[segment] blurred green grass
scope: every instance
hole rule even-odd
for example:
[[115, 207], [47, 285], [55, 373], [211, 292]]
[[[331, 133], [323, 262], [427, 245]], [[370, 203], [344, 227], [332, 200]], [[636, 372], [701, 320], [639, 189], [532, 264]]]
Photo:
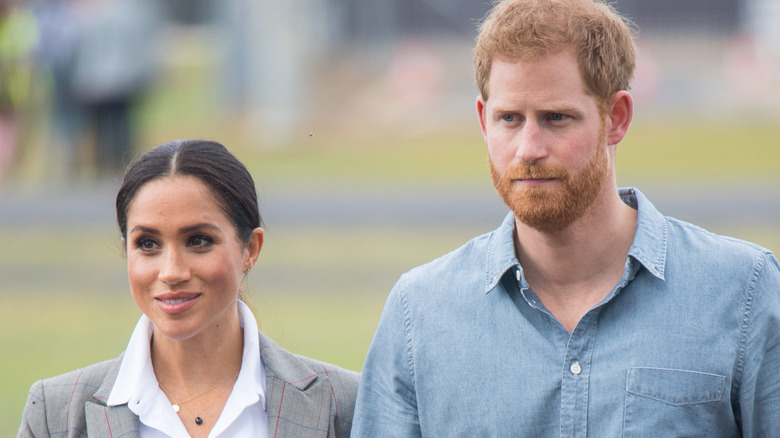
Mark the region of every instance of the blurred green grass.
[[[0, 272], [3, 276], [0, 292], [0, 436], [14, 436], [28, 388], [34, 381], [116, 356], [123, 350], [139, 314], [127, 290], [124, 262], [113, 223], [95, 229], [76, 226], [58, 228], [20, 227], [0, 229]], [[284, 348], [359, 371], [387, 294], [398, 275], [412, 267], [443, 254], [487, 229], [455, 229], [447, 226], [394, 228], [319, 227], [314, 223], [306, 227], [273, 226], [257, 267], [250, 275], [246, 287], [262, 328]], [[215, 116], [215, 97], [203, 87], [204, 75], [200, 70], [181, 72], [167, 79], [140, 109], [144, 150], [174, 138], [212, 138], [222, 141], [245, 162], [260, 186], [305, 186], [331, 184], [335, 187], [404, 187], [410, 190], [423, 185], [489, 186], [485, 149], [476, 121], [455, 124], [452, 128], [419, 134], [407, 133], [402, 125], [395, 131], [343, 131], [317, 126], [291, 138], [283, 145], [270, 147], [226, 116]], [[749, 185], [777, 185], [780, 180], [780, 125], [771, 121], [758, 122], [659, 118], [637, 119], [618, 151], [618, 174], [621, 184], [641, 186], [645, 182], [712, 184], [730, 182]], [[748, 239], [775, 250], [780, 249], [780, 224], [719, 224], [712, 231]], [[37, 179], [47, 171], [35, 160], [46, 154], [39, 142], [25, 166], [22, 178]]]

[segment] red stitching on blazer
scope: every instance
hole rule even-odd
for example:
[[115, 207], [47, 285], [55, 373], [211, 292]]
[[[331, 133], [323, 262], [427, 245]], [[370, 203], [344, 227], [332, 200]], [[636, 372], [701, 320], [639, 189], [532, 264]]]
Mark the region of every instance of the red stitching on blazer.
[[[338, 405], [332, 380], [329, 379], [329, 380], [331, 391], [333, 397], [336, 415], [337, 417], [338, 415]], [[329, 377], [329, 374], [324, 364], [325, 363], [320, 362], [321, 365], [325, 373], [326, 377], [330, 378]]]
[[114, 438], [113, 437], [113, 435], [107, 413], [107, 407], [104, 407], [104, 412], [106, 417], [106, 421], [109, 432], [110, 437]]
[[318, 377], [317, 376], [316, 372], [315, 374], [310, 375], [298, 381], [293, 382], [289, 382], [292, 384], [298, 383], [314, 378]]
[[[25, 435], [30, 429], [29, 420], [25, 417], [23, 419], [25, 422]], [[31, 397], [30, 398], [30, 402], [31, 404], [35, 404], [35, 400], [32, 398], [36, 395], [30, 393]], [[43, 392], [43, 385], [40, 386], [40, 391]], [[42, 393], [40, 398], [42, 401], [44, 397]]]
[[77, 386], [81, 376], [83, 373], [83, 368], [79, 373], [75, 382], [74, 383], [72, 393], [69, 400], [66, 411], [66, 433], [70, 431], [69, 428], [69, 412], [70, 408], [76, 389]]
[[275, 438], [277, 437], [277, 435], [279, 423], [281, 417], [281, 413], [284, 397], [286, 386], [286, 382], [284, 382], [283, 385], [282, 393], [280, 401], [280, 404], [277, 416], [277, 421], [275, 426], [274, 437]]

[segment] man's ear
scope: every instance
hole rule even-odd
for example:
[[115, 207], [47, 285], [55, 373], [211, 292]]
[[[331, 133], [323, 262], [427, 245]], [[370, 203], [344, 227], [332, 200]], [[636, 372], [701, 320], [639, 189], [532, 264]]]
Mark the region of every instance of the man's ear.
[[627, 132], [631, 123], [633, 116], [633, 97], [626, 91], [619, 91], [613, 95], [608, 104], [607, 113], [608, 126], [607, 137], [607, 144], [611, 146], [619, 143], [623, 139]]
[[476, 99], [476, 107], [480, 124], [481, 130], [485, 141], [487, 144], [486, 120], [486, 113], [485, 115], [486, 107], [486, 103], [480, 94]]

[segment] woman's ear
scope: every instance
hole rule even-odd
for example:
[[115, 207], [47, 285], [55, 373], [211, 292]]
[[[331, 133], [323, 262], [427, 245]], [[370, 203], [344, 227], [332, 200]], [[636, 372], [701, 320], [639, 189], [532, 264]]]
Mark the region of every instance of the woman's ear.
[[246, 247], [246, 252], [244, 269], [244, 273], [247, 273], [254, 265], [258, 258], [264, 242], [264, 230], [258, 226], [252, 232]]
[[631, 123], [633, 116], [633, 97], [626, 91], [619, 91], [613, 95], [608, 104], [607, 113], [607, 119], [609, 123], [607, 135], [607, 144], [611, 146], [619, 143], [623, 139], [627, 132]]

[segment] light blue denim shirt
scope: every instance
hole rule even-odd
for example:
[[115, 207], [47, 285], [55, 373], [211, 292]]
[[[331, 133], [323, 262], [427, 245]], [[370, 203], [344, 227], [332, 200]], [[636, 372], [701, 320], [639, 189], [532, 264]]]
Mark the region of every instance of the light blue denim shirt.
[[511, 213], [497, 230], [477, 237], [453, 252], [404, 274], [390, 293], [364, 365], [352, 431], [352, 437], [646, 437], [780, 437], [780, 266], [771, 252], [753, 244], [712, 234], [693, 225], [661, 215], [637, 189], [621, 189], [622, 200], [639, 211], [636, 234], [625, 265], [624, 275], [607, 297], [584, 316], [570, 335], [529, 289], [515, 254], [513, 239], [514, 218]]

